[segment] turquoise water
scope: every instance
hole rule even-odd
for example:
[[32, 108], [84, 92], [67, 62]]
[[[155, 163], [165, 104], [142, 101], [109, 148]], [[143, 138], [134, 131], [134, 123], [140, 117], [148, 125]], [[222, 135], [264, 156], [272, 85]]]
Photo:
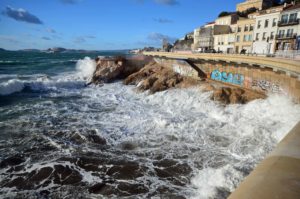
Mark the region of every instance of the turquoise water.
[[158, 93], [152, 95], [136, 92], [135, 86], [125, 86], [119, 81], [99, 86], [95, 85], [87, 85], [95, 68], [93, 59], [97, 56], [113, 55], [125, 52], [102, 52], [95, 54], [56, 54], [13, 52], [0, 53], [0, 198], [198, 198], [226, 198], [238, 185], [260, 160], [264, 158], [273, 148], [300, 119], [300, 107], [285, 96], [272, 95], [264, 100], [257, 100], [245, 105], [232, 105], [225, 107], [210, 99], [210, 93], [203, 93], [200, 88], [176, 89]]

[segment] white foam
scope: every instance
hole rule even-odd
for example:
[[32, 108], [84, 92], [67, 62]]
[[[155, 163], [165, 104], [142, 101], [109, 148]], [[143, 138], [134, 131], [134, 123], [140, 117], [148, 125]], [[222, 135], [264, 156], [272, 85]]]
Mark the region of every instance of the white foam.
[[[178, 190], [178, 193], [188, 197], [201, 198], [214, 198], [218, 188], [231, 192], [243, 179], [247, 172], [251, 170], [289, 131], [300, 119], [300, 106], [292, 103], [286, 96], [273, 95], [264, 100], [256, 100], [244, 105], [232, 105], [224, 107], [218, 103], [210, 100], [210, 93], [203, 93], [196, 88], [176, 90], [176, 89], [149, 95], [145, 93], [136, 93], [134, 87], [122, 85], [121, 82], [105, 84], [101, 87], [91, 86], [80, 90], [81, 101], [62, 101], [58, 103], [38, 103], [30, 108], [39, 115], [30, 115], [26, 117], [41, 117], [45, 118], [52, 117], [56, 113], [55, 118], [64, 120], [63, 129], [73, 129], [85, 127], [89, 129], [97, 129], [106, 140], [112, 150], [125, 141], [131, 141], [137, 144], [137, 154], [133, 151], [126, 154], [126, 158], [137, 161], [153, 169], [153, 162], [158, 157], [163, 157], [186, 163], [193, 169], [192, 183], [185, 186], [177, 186], [164, 179], [145, 174], [142, 179], [147, 184], [151, 183], [151, 191], [155, 192], [158, 186], [164, 186]], [[48, 89], [51, 85], [57, 88], [61, 86], [58, 82], [59, 79], [63, 82], [63, 78], [40, 80]], [[93, 183], [95, 179], [84, 171], [79, 171], [84, 174], [86, 182]], [[87, 145], [80, 149], [97, 153], [98, 148], [91, 148]], [[49, 142], [59, 149], [61, 143], [53, 139]], [[20, 112], [28, 110], [28, 106], [22, 106]], [[66, 89], [63, 95], [70, 95], [70, 89]], [[15, 125], [21, 119], [8, 121]], [[71, 80], [78, 81], [75, 77], [67, 76]], [[60, 153], [71, 154], [65, 150]], [[119, 154], [114, 154], [117, 159]], [[35, 122], [34, 118], [29, 121]], [[75, 122], [71, 120], [74, 116]]]
[[[213, 198], [217, 192], [217, 188], [233, 191], [238, 184], [242, 181], [244, 177], [240, 170], [247, 172], [266, 156], [300, 119], [300, 106], [295, 104], [287, 96], [273, 95], [264, 100], [256, 100], [244, 105], [231, 105], [224, 107], [218, 103], [210, 100], [210, 93], [201, 93], [197, 88], [177, 90], [171, 90], [150, 95], [144, 93], [138, 94], [134, 93], [133, 88], [121, 86], [117, 84], [107, 84], [100, 88], [89, 88], [82, 94], [90, 97], [90, 102], [97, 101], [105, 107], [116, 103], [118, 108], [114, 112], [97, 117], [98, 121], [85, 120], [91, 126], [98, 125], [109, 142], [114, 145], [127, 140], [133, 140], [139, 144], [139, 150], [148, 154], [161, 155], [165, 157], [172, 158], [182, 155], [189, 154], [188, 160], [195, 173], [191, 186], [196, 188], [193, 198]], [[200, 165], [195, 168], [196, 163]]]
[[22, 91], [24, 88], [24, 83], [21, 81], [17, 79], [13, 79], [11, 80], [10, 80], [6, 82], [1, 83], [0, 86], [0, 95], [8, 95], [13, 93]]
[[196, 177], [192, 179], [192, 183], [196, 188], [197, 186], [197, 190], [192, 199], [199, 199], [216, 198], [214, 197], [217, 193], [217, 188], [219, 187], [226, 190], [226, 191], [231, 192], [234, 190], [239, 178], [240, 179], [243, 177], [241, 173], [236, 171], [232, 166], [228, 165], [224, 166], [224, 167], [217, 169], [210, 168], [206, 168], [200, 171]]

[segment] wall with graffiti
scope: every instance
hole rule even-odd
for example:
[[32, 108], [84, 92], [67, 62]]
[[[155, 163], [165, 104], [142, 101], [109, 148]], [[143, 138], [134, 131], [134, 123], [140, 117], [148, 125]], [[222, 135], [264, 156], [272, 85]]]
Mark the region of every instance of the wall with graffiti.
[[214, 70], [210, 75], [211, 79], [224, 82], [238, 85], [243, 86], [245, 78], [244, 75], [240, 74], [234, 74], [230, 72], [228, 73], [224, 71], [222, 72], [218, 70]]
[[255, 90], [259, 90], [275, 93], [284, 93], [282, 88], [279, 86], [280, 85], [266, 80], [256, 79], [254, 80], [252, 80], [252, 85], [251, 85], [252, 87], [251, 88]]
[[158, 63], [166, 67], [168, 67], [172, 68], [173, 71], [180, 74], [184, 76], [196, 77], [197, 79], [198, 75], [197, 71], [192, 68], [185, 60], [177, 60], [165, 59], [155, 58], [154, 60]]
[[[247, 66], [240, 64], [234, 65], [230, 63], [223, 63], [211, 62], [203, 60], [193, 61], [193, 64], [207, 75], [207, 78], [222, 82], [228, 83], [252, 90], [267, 93], [280, 93], [280, 94], [296, 96], [298, 101], [300, 102], [300, 80], [295, 77], [289, 76], [282, 72], [278, 72], [267, 68], [262, 68], [246, 65]], [[161, 64], [166, 67], [168, 67], [178, 73], [184, 76], [191, 76], [195, 78], [199, 78], [199, 74], [188, 62], [184, 60], [180, 60], [160, 58], [155, 58], [156, 62]]]

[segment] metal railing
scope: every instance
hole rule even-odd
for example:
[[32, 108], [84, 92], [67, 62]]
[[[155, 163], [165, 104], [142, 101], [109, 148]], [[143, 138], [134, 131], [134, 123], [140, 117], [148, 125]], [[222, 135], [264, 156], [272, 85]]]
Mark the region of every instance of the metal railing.
[[277, 36], [276, 34], [276, 39], [295, 39], [297, 36], [297, 34], [278, 34]]
[[275, 52], [275, 57], [277, 57], [289, 59], [296, 60], [300, 60], [300, 50], [279, 50]]
[[292, 19], [284, 21], [279, 21], [278, 24], [279, 27], [284, 26], [294, 25], [298, 25], [300, 21], [299, 17], [298, 19]]

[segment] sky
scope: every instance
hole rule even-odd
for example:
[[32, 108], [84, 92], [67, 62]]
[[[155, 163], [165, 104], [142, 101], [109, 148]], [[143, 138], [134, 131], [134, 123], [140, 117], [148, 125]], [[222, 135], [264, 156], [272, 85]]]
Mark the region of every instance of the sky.
[[0, 47], [11, 50], [24, 49], [45, 49], [53, 47], [62, 47], [72, 49], [103, 50], [109, 50], [141, 48], [145, 46], [160, 46], [163, 38], [167, 38], [171, 41], [183, 37], [186, 33], [190, 32], [206, 23], [214, 20], [221, 11], [235, 11], [236, 4], [244, 0], [0, 0]]

